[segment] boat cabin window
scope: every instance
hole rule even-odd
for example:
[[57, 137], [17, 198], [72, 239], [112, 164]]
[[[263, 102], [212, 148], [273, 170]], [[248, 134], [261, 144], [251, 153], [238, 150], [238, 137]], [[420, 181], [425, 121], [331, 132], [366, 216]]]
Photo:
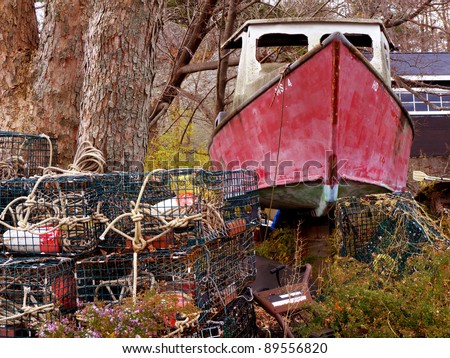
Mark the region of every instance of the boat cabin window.
[[299, 34], [293, 34], [271, 33], [260, 37], [257, 41], [256, 56], [257, 61], [261, 64], [276, 63], [292, 63], [308, 51], [308, 39], [305, 35]]
[[[350, 33], [345, 33], [344, 35], [349, 42], [354, 46], [370, 61], [373, 59], [373, 45], [372, 40], [370, 36], [366, 34]], [[326, 34], [321, 37], [320, 41], [321, 43], [332, 34]]]

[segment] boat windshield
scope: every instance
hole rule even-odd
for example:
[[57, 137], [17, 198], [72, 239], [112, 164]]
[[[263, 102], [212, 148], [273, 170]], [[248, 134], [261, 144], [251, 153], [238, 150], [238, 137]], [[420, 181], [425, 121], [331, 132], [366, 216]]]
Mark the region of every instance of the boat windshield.
[[298, 59], [308, 51], [308, 40], [306, 36], [297, 34], [293, 35], [285, 34], [270, 34], [261, 36], [257, 41], [256, 59], [261, 63], [280, 63], [278, 62], [287, 63], [285, 62], [291, 63]]

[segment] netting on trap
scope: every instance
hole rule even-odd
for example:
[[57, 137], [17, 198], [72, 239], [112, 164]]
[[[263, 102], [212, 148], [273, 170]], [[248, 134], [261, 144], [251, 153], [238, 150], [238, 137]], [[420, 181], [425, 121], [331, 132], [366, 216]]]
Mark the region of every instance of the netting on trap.
[[[75, 272], [77, 291], [77, 303], [80, 308], [88, 303], [100, 301], [113, 304], [122, 302], [127, 298], [131, 297], [133, 292], [133, 255], [113, 253], [109, 255], [94, 256], [79, 260], [75, 264]], [[138, 267], [136, 292], [153, 288], [156, 282], [153, 273], [147, 271], [144, 265], [139, 264]]]
[[341, 238], [341, 256], [351, 256], [362, 262], [370, 263], [373, 268], [390, 273], [398, 273], [403, 270], [407, 259], [412, 255], [419, 254], [424, 244], [428, 243], [433, 244], [447, 240], [418, 203], [408, 194], [401, 194], [389, 193], [339, 199], [336, 205], [336, 218], [337, 228]]
[[0, 182], [0, 200], [1, 204], [0, 223], [2, 253], [15, 253], [23, 255], [34, 255], [38, 254], [72, 256], [89, 253], [95, 249], [97, 244], [94, 227], [97, 221], [97, 213], [99, 200], [98, 185], [95, 176], [85, 175], [48, 175], [39, 177], [14, 179]]
[[251, 293], [250, 288], [245, 288], [243, 292], [226, 306], [220, 312], [210, 319], [204, 322], [193, 336], [197, 338], [252, 338], [257, 336], [257, 332], [256, 315], [253, 303], [253, 299]]
[[98, 234], [102, 239], [99, 245], [102, 249], [114, 251], [118, 249], [131, 248], [137, 229], [141, 233], [145, 243], [140, 242], [139, 250], [146, 249], [178, 250], [197, 245], [228, 235], [235, 235], [251, 230], [258, 225], [259, 215], [259, 207], [257, 191], [257, 180], [255, 172], [244, 170], [219, 172], [191, 169], [178, 169], [174, 170], [163, 170], [151, 173], [111, 173], [110, 176], [115, 177], [114, 184], [104, 190], [104, 198], [101, 211], [107, 217], [111, 219], [111, 225], [105, 224], [97, 228]]
[[256, 278], [256, 258], [254, 248], [254, 241], [252, 232], [248, 232], [229, 238], [220, 239], [209, 242], [199, 249], [201, 253], [195, 263], [195, 275], [198, 282], [197, 299], [198, 306], [210, 315], [225, 307], [238, 296], [241, 291]]
[[[143, 290], [154, 289], [160, 292], [176, 292], [189, 296], [203, 312], [202, 320], [215, 314], [237, 297], [239, 292], [256, 278], [256, 261], [252, 234], [240, 235], [232, 238], [218, 239], [198, 247], [191, 247], [187, 251], [177, 252], [166, 250], [143, 253], [138, 254], [136, 289], [138, 293]], [[125, 299], [131, 297], [133, 290], [133, 254], [125, 253], [115, 253], [107, 255], [91, 257], [77, 261], [75, 265], [78, 297], [79, 306], [100, 300], [106, 303], [120, 303]]]
[[53, 165], [57, 163], [57, 146], [56, 139], [43, 135], [33, 135], [20, 133], [0, 131], [0, 179], [5, 180], [20, 177], [28, 177], [36, 175], [42, 175], [44, 168]]
[[73, 270], [74, 266], [72, 258], [52, 257], [0, 258], [0, 337], [34, 337], [34, 326], [38, 323], [52, 317], [76, 311], [76, 288]]

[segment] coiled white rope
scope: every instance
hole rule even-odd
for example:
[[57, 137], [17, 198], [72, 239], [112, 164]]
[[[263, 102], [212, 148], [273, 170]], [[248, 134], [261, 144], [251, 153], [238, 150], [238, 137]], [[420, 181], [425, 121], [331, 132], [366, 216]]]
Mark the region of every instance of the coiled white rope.
[[83, 173], [100, 174], [104, 173], [106, 162], [105, 158], [101, 150], [96, 148], [88, 141], [83, 141], [78, 147], [74, 159], [73, 163], [68, 166], [68, 169], [64, 169], [57, 167], [50, 166], [43, 168], [44, 174], [55, 173]]

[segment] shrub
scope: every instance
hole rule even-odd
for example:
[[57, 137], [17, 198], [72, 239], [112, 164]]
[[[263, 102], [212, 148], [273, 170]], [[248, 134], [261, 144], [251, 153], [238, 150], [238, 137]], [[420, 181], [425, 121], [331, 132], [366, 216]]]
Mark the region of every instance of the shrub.
[[256, 254], [263, 257], [273, 260], [278, 261], [286, 265], [291, 265], [295, 262], [296, 248], [296, 236], [297, 229], [289, 227], [285, 227], [283, 228], [277, 228], [271, 233], [270, 237], [265, 240], [256, 247]]
[[430, 246], [424, 249], [423, 253], [409, 258], [403, 275], [387, 276], [371, 269], [369, 265], [350, 258], [336, 258], [328, 265], [318, 301], [306, 307], [307, 323], [294, 328], [298, 336], [308, 336], [313, 332], [326, 328], [333, 329], [337, 337], [450, 337], [450, 327], [447, 322], [450, 315], [450, 249], [438, 250]]

